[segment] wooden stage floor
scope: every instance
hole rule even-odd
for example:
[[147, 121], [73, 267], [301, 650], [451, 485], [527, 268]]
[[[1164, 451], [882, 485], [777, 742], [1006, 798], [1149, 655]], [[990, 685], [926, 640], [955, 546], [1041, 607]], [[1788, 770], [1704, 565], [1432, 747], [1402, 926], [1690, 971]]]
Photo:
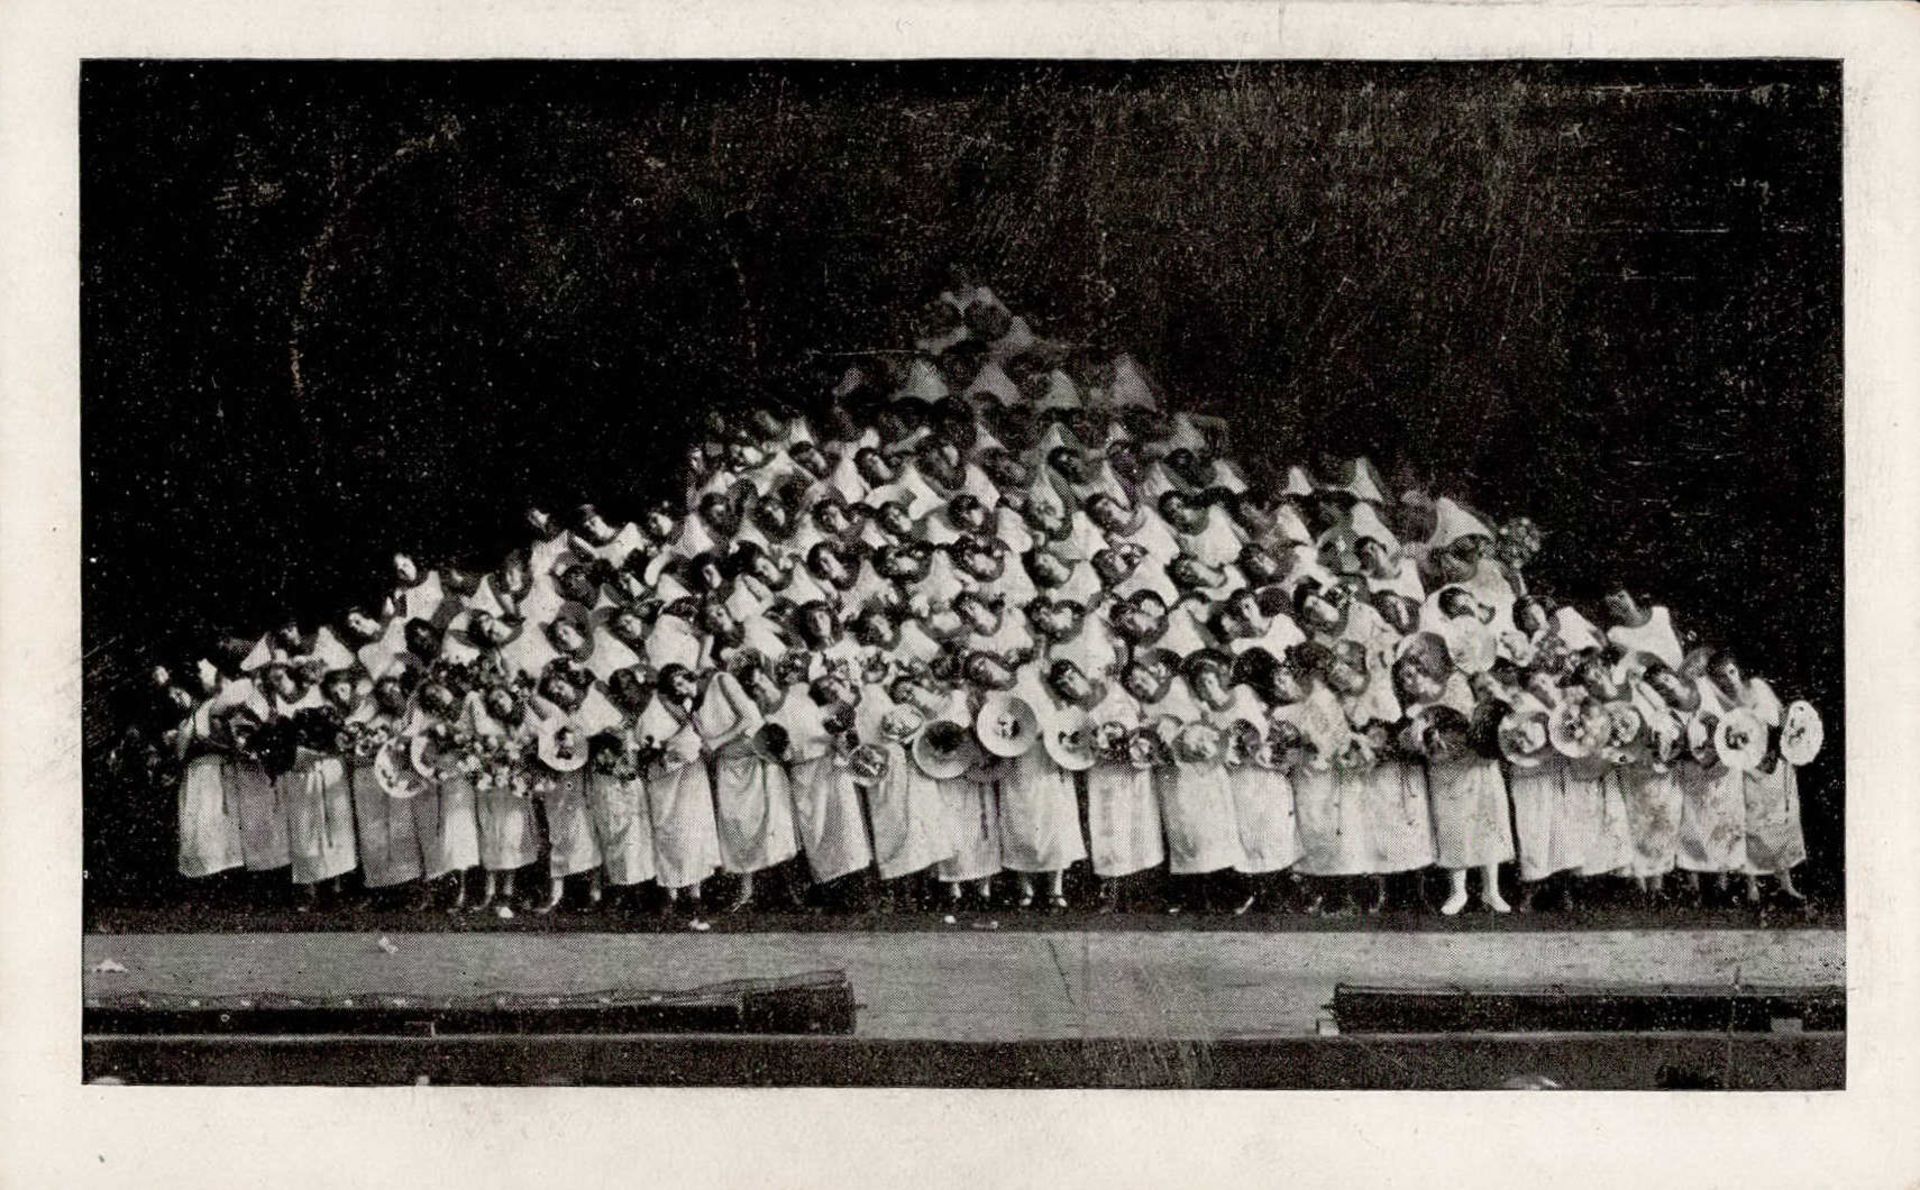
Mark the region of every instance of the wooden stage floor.
[[[1030, 931], [730, 933], [92, 933], [84, 938], [85, 994], [112, 997], [144, 992], [207, 996], [271, 992], [319, 997], [375, 993], [451, 997], [493, 992], [560, 994], [620, 988], [664, 990], [825, 970], [845, 971], [859, 1004], [856, 1036], [878, 1040], [993, 1042], [1115, 1038], [1186, 1041], [1314, 1035], [1337, 983], [1439, 987], [1735, 985], [1845, 985], [1845, 935], [1837, 929], [1735, 929], [1455, 931]], [[109, 959], [125, 971], [98, 970]]]

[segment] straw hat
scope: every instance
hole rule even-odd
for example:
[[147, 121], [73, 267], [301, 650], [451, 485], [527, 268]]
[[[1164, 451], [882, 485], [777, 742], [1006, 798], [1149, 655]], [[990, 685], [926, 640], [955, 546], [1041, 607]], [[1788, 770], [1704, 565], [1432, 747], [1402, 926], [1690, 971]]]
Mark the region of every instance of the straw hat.
[[937, 780], [950, 780], [958, 777], [972, 767], [979, 751], [965, 725], [951, 720], [938, 720], [927, 725], [915, 739], [912, 750], [915, 765], [928, 777]]
[[396, 737], [377, 751], [374, 757], [373, 771], [376, 784], [390, 797], [403, 800], [412, 798], [424, 790], [425, 784], [411, 763], [408, 743]]
[[976, 736], [984, 749], [992, 755], [1002, 758], [1013, 758], [1025, 754], [1036, 742], [1038, 735], [1038, 717], [1031, 704], [1019, 696], [1002, 691], [990, 694], [984, 701], [975, 721]]
[[1721, 717], [1713, 733], [1714, 750], [1721, 763], [1729, 769], [1748, 773], [1758, 767], [1766, 752], [1766, 728], [1753, 712], [1744, 707], [1735, 707]]
[[1069, 706], [1051, 715], [1041, 732], [1042, 743], [1049, 757], [1064, 770], [1072, 772], [1084, 771], [1092, 767], [1096, 760], [1091, 718], [1083, 708]]
[[1823, 722], [1816, 709], [1806, 700], [1797, 700], [1786, 706], [1780, 731], [1779, 750], [1783, 759], [1797, 767], [1811, 763], [1820, 751], [1824, 738]]

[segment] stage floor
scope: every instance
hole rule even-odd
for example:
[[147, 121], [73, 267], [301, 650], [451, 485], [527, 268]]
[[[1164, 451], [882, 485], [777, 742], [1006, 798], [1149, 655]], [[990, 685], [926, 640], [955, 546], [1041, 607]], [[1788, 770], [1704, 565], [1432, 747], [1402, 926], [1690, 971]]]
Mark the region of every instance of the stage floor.
[[[86, 935], [84, 989], [90, 997], [146, 992], [209, 995], [273, 992], [321, 997], [361, 993], [459, 996], [490, 992], [563, 993], [611, 989], [684, 989], [743, 978], [841, 969], [850, 977], [859, 1006], [857, 1035], [875, 1039], [977, 1041], [1116, 1038], [1190, 1040], [1299, 1036], [1315, 1033], [1337, 983], [1409, 986], [1845, 985], [1845, 935], [1835, 929], [1465, 930], [1162, 931], [960, 929], [945, 932], [545, 933], [123, 933]], [[109, 958], [125, 972], [95, 969]]]

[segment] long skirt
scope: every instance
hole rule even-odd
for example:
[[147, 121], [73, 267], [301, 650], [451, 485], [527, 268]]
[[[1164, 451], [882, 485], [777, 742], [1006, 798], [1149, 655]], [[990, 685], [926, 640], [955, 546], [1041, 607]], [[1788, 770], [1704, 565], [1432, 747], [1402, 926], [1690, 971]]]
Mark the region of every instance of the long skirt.
[[1719, 765], [1705, 767], [1685, 758], [1674, 767], [1681, 793], [1681, 810], [1676, 867], [1687, 872], [1725, 873], [1745, 870], [1748, 864], [1744, 775]]
[[180, 783], [177, 799], [178, 831], [177, 862], [181, 876], [201, 877], [242, 866], [246, 860], [240, 820], [225, 771], [236, 762], [216, 754], [203, 754], [189, 761]]
[[1574, 831], [1583, 841], [1585, 856], [1578, 871], [1581, 876], [1596, 876], [1631, 870], [1633, 847], [1623, 794], [1616, 767], [1600, 761], [1571, 761], [1565, 768], [1564, 787]]
[[394, 799], [376, 782], [371, 761], [351, 764], [347, 774], [358, 839], [359, 858], [364, 885], [368, 888], [387, 888], [420, 878], [425, 873], [425, 859], [408, 803], [409, 799]]
[[588, 779], [587, 796], [602, 849], [607, 882], [624, 887], [642, 883], [655, 878], [654, 845], [645, 782], [637, 777], [625, 780], [594, 772]]
[[298, 767], [282, 777], [287, 811], [293, 882], [307, 885], [343, 874], [357, 867], [352, 804], [343, 759], [329, 755]]
[[[1153, 770], [1126, 764], [1098, 763], [1088, 772], [1088, 825], [1092, 866], [1098, 877], [1117, 878], [1160, 865], [1165, 859], [1162, 818]], [[1287, 811], [1291, 814], [1291, 795]]]
[[1370, 871], [1372, 849], [1367, 836], [1364, 808], [1365, 783], [1357, 776], [1302, 765], [1291, 774], [1302, 853], [1297, 870], [1306, 875], [1327, 876], [1363, 874]]
[[873, 861], [873, 853], [862, 811], [859, 790], [849, 770], [835, 765], [831, 755], [794, 763], [789, 772], [800, 845], [815, 881], [822, 884], [868, 867]]
[[1428, 788], [1434, 828], [1436, 864], [1449, 869], [1464, 869], [1510, 861], [1515, 857], [1507, 791], [1498, 761], [1475, 758], [1428, 764]]
[[1155, 770], [1160, 784], [1160, 796], [1170, 875], [1188, 875], [1209, 873], [1236, 866], [1244, 862], [1233, 800], [1224, 764], [1194, 764], [1179, 762]]
[[1565, 790], [1565, 765], [1557, 760], [1548, 760], [1535, 767], [1510, 767], [1508, 779], [1516, 837], [1520, 879], [1529, 883], [1541, 880], [1560, 872], [1579, 869], [1587, 859], [1584, 837], [1577, 829]]
[[490, 872], [516, 871], [533, 863], [538, 859], [539, 837], [533, 800], [530, 796], [518, 795], [506, 788], [497, 787], [473, 794], [473, 803], [477, 820], [479, 862]]
[[1246, 874], [1260, 874], [1283, 870], [1298, 862], [1302, 854], [1292, 783], [1284, 772], [1251, 764], [1244, 764], [1228, 769], [1228, 782], [1242, 855], [1235, 869]]
[[964, 777], [937, 781], [952, 832], [953, 855], [937, 864], [936, 875], [940, 881], [951, 883], [970, 881], [991, 877], [1002, 870], [1000, 820], [998, 809], [999, 793], [997, 783]]
[[704, 880], [720, 867], [719, 843], [707, 766], [697, 760], [667, 772], [657, 768], [645, 780], [648, 806], [652, 824], [656, 878], [661, 887], [671, 890], [690, 887]]
[[588, 773], [583, 770], [554, 774], [552, 788], [543, 795], [548, 831], [548, 867], [550, 876], [557, 879], [593, 870], [601, 865], [603, 859], [586, 791]]
[[1675, 771], [1656, 772], [1649, 766], [1635, 765], [1619, 770], [1619, 776], [1632, 846], [1631, 873], [1637, 877], [1659, 876], [1673, 870], [1676, 862], [1682, 806], [1678, 779]]
[[462, 872], [480, 865], [480, 838], [476, 791], [470, 779], [462, 775], [441, 780], [438, 787], [439, 865], [440, 872]]
[[1086, 856], [1072, 774], [1061, 768], [1042, 748], [1036, 747], [1015, 759], [1001, 785], [1001, 861], [1004, 867], [1015, 872], [1048, 872], [1062, 870]]
[[783, 863], [798, 853], [798, 840], [794, 824], [793, 803], [787, 772], [781, 764], [763, 759], [748, 750], [734, 751], [731, 747], [716, 757], [714, 780], [716, 821], [722, 865], [727, 872], [738, 874], [752, 873]]
[[1435, 849], [1425, 766], [1396, 760], [1382, 760], [1364, 775], [1364, 810], [1367, 820], [1366, 834], [1372, 847], [1370, 871], [1375, 874], [1388, 874], [1422, 869], [1435, 862]]
[[1797, 773], [1794, 766], [1779, 760], [1772, 773], [1753, 772], [1745, 775], [1744, 788], [1746, 873], [1759, 875], [1785, 872], [1805, 861], [1806, 851], [1802, 829]]
[[258, 763], [236, 760], [226, 771], [232, 803], [237, 810], [241, 828], [244, 865], [250, 871], [274, 870], [291, 863], [287, 810], [280, 780], [272, 779]]
[[956, 854], [958, 846], [946, 802], [938, 782], [922, 773], [898, 744], [889, 744], [889, 767], [883, 779], [866, 789], [876, 866], [881, 879], [892, 879], [925, 869]]

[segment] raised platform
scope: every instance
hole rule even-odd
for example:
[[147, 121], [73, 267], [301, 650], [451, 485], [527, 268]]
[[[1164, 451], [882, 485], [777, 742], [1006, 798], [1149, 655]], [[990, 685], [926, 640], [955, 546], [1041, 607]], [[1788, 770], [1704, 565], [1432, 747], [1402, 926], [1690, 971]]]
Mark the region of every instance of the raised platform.
[[[822, 971], [844, 971], [858, 1001], [856, 1037], [988, 1042], [1099, 1038], [1202, 1040], [1315, 1034], [1339, 984], [1410, 987], [1736, 985], [1845, 986], [1845, 938], [1839, 930], [1779, 930], [1512, 932], [1024, 932], [969, 930], [947, 933], [664, 934], [340, 933], [88, 935], [84, 941], [86, 994], [105, 997], [145, 992], [193, 997], [268, 993], [317, 997], [381, 993], [428, 997], [510, 993], [564, 995], [620, 989], [680, 989]], [[126, 971], [95, 970], [107, 958]]]

